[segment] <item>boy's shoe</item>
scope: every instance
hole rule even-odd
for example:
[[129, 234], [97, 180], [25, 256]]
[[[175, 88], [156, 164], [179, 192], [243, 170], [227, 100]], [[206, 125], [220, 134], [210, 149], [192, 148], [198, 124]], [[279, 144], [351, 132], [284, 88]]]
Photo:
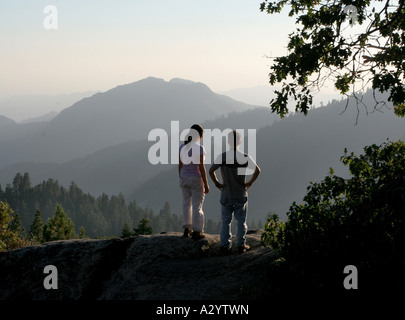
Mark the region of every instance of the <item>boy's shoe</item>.
[[250, 246], [245, 244], [246, 245], [240, 246], [239, 245], [238, 250], [239, 254], [242, 254], [249, 250], [250, 250]]
[[199, 232], [193, 231], [192, 234], [192, 239], [195, 240], [199, 240], [205, 238], [206, 236], [203, 232]]
[[224, 255], [228, 255], [232, 253], [232, 249], [229, 247], [227, 247], [221, 246], [220, 249], [221, 254]]
[[184, 230], [183, 237], [187, 238], [188, 237], [192, 234], [192, 232], [191, 228], [186, 228], [188, 227], [184, 228]]

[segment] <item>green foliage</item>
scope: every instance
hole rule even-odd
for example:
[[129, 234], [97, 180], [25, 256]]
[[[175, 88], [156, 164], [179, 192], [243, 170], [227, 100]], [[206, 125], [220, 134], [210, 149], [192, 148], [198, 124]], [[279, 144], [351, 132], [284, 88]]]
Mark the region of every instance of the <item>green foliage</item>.
[[81, 225], [79, 232], [78, 238], [80, 239], [84, 239], [86, 237], [85, 232], [85, 228], [82, 226]]
[[48, 218], [48, 223], [44, 226], [43, 231], [43, 239], [45, 242], [48, 241], [62, 240], [73, 239], [74, 235], [74, 225], [72, 219], [68, 218], [62, 207], [59, 204], [56, 208], [55, 216], [49, 219]]
[[285, 222], [284, 222], [280, 220], [277, 214], [271, 214], [268, 219], [264, 226], [265, 231], [262, 235], [262, 242], [267, 245], [271, 246], [272, 248], [276, 250], [280, 249], [279, 245], [282, 243], [281, 239], [278, 237], [281, 237], [285, 227]]
[[[289, 17], [296, 17], [297, 30], [289, 35], [288, 52], [285, 56], [275, 57], [269, 76], [270, 84], [282, 83], [282, 91], [276, 91], [276, 96], [271, 102], [271, 109], [282, 117], [288, 113], [287, 103], [291, 97], [296, 103], [296, 111], [307, 114], [312, 102], [313, 92], [323, 86], [326, 80], [334, 81], [335, 86], [342, 94], [346, 94], [351, 86], [354, 92], [359, 91], [355, 84], [360, 85], [363, 90], [370, 82], [374, 90], [390, 92], [388, 100], [397, 108], [395, 114], [400, 115], [404, 114], [403, 104], [405, 100], [405, 66], [403, 62], [405, 57], [405, 14], [404, 1], [365, 1], [361, 0], [347, 1], [324, 0], [320, 1], [298, 0], [266, 0], [260, 5], [260, 10], [272, 14], [280, 13], [283, 8], [289, 8]], [[351, 30], [355, 23], [357, 28]], [[376, 99], [376, 106], [380, 103]], [[354, 15], [357, 21], [352, 20]], [[353, 7], [357, 10], [348, 9]]]
[[310, 184], [303, 204], [293, 203], [288, 213], [288, 221], [284, 224], [279, 224], [278, 219], [272, 216], [266, 225], [266, 232], [263, 236], [263, 241], [277, 249], [284, 262], [281, 267], [286, 276], [284, 286], [286, 291], [321, 291], [330, 290], [336, 292], [342, 291], [343, 271], [344, 266], [351, 264], [357, 267], [361, 275], [363, 292], [374, 293], [404, 293], [405, 275], [405, 144], [401, 141], [396, 142], [388, 142], [380, 146], [372, 145], [364, 148], [364, 154], [357, 156], [346, 153], [340, 160], [349, 168], [351, 176], [348, 180], [334, 175], [332, 170], [323, 181]]
[[21, 247], [26, 245], [29, 243], [22, 237], [21, 232], [20, 219], [12, 210], [7, 203], [0, 202], [0, 252]]
[[137, 228], [134, 228], [133, 236], [144, 235], [149, 235], [153, 233], [153, 230], [149, 223], [149, 220], [145, 219], [142, 219], [139, 224]]
[[32, 241], [35, 243], [42, 243], [43, 241], [43, 236], [44, 224], [42, 219], [40, 210], [37, 210], [35, 216], [33, 224], [31, 226], [30, 235], [31, 233]]
[[121, 232], [121, 236], [122, 238], [126, 238], [132, 236], [132, 234], [128, 223], [125, 223], [123, 228]]
[[405, 117], [405, 103], [401, 103], [403, 104], [399, 104], [395, 107], [394, 108], [394, 113], [399, 117]]

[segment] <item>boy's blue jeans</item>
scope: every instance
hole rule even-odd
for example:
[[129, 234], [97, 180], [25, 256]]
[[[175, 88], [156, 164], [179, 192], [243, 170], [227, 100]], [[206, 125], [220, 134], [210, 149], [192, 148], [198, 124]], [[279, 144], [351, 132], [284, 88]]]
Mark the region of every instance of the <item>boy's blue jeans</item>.
[[237, 247], [245, 245], [246, 239], [247, 226], [246, 222], [247, 212], [248, 198], [246, 197], [234, 199], [229, 199], [226, 197], [221, 195], [220, 203], [221, 203], [222, 222], [220, 235], [221, 241], [221, 246], [228, 248], [230, 248], [232, 244], [232, 240], [231, 225], [233, 214], [236, 221], [236, 245]]

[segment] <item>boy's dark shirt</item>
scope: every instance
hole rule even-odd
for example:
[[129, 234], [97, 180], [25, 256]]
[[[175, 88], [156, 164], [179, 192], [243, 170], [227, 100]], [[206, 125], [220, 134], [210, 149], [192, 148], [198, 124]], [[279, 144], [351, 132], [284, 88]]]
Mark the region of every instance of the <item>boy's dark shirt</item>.
[[255, 161], [247, 154], [241, 152], [237, 150], [228, 150], [217, 157], [214, 162], [211, 166], [211, 169], [215, 170], [219, 168], [221, 169], [221, 173], [223, 178], [223, 182], [226, 186], [221, 190], [221, 197], [224, 196], [229, 199], [234, 199], [248, 197], [248, 193], [244, 185], [245, 184], [246, 170], [254, 170], [256, 166]]

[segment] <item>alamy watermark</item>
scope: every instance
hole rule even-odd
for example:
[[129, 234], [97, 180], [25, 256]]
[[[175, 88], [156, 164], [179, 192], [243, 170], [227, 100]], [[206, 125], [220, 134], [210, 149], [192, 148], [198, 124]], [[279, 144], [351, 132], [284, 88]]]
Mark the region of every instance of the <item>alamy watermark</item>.
[[44, 7], [43, 12], [45, 16], [43, 22], [43, 27], [47, 30], [54, 30], [58, 29], [58, 11], [56, 6], [52, 5], [48, 5]]
[[[179, 153], [184, 164], [197, 163], [191, 154], [199, 154], [199, 144], [191, 144], [187, 147], [183, 147], [180, 153], [180, 146], [188, 136], [193, 137], [191, 141], [195, 141], [199, 135], [197, 131], [193, 129], [186, 129], [180, 132], [179, 125], [179, 121], [171, 121], [170, 134], [170, 147], [169, 144], [169, 134], [163, 129], [157, 128], [150, 131], [148, 137], [148, 141], [156, 141], [149, 149], [148, 154], [148, 161], [153, 165], [162, 164], [179, 164]], [[248, 129], [246, 136], [244, 129], [235, 129], [240, 133], [241, 139], [240, 143], [237, 148], [240, 152], [227, 152], [226, 163], [231, 164], [237, 163], [246, 166], [238, 168], [238, 174], [252, 174], [255, 168], [251, 159], [256, 162], [256, 129]], [[204, 129], [203, 139], [201, 140], [201, 144], [207, 151], [206, 164], [218, 163], [222, 163], [221, 154], [230, 149], [228, 136], [233, 130], [229, 128], [223, 130], [217, 129]], [[244, 156], [246, 137], [247, 139], [247, 153], [250, 157]]]
[[43, 285], [46, 290], [54, 289], [54, 290], [58, 289], [58, 271], [56, 266], [52, 265], [46, 265], [44, 268], [43, 273], [48, 275], [44, 278]]
[[351, 26], [358, 23], [358, 18], [357, 20], [358, 14], [357, 8], [353, 5], [346, 5], [343, 9], [343, 13], [347, 16], [345, 20], [346, 21], [348, 17]]
[[[58, 288], [58, 270], [56, 266], [52, 265], [46, 265], [43, 270], [43, 273], [48, 275], [43, 279], [43, 287], [47, 290], [52, 290], [50, 289], [57, 290]], [[346, 275], [343, 281], [343, 287], [347, 290], [354, 290], [358, 289], [358, 271], [356, 266], [352, 265], [346, 265], [343, 271]], [[167, 314], [164, 309], [158, 307], [157, 314]], [[247, 315], [247, 308], [246, 313]]]
[[343, 285], [346, 290], [354, 289], [358, 289], [358, 271], [356, 266], [352, 265], [346, 265], [343, 271], [344, 274], [349, 274], [344, 278]]

